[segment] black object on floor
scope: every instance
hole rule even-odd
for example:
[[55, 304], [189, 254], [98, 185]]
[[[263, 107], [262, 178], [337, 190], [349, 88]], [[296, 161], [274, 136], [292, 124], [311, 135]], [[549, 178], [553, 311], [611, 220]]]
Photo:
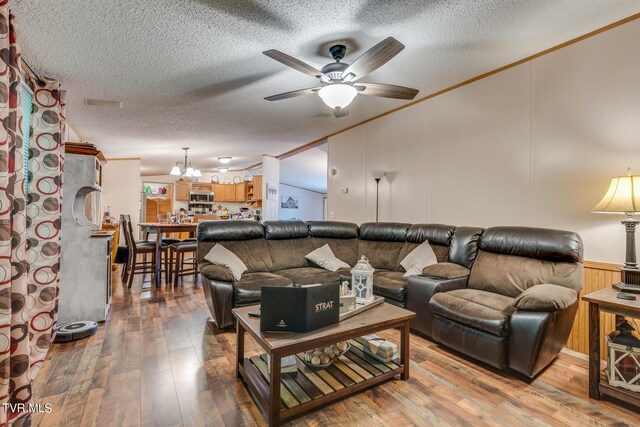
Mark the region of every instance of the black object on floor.
[[95, 321], [76, 321], [62, 324], [56, 327], [56, 333], [55, 342], [59, 343], [62, 342], [68, 342], [78, 340], [92, 335], [96, 333], [98, 329], [98, 323]]

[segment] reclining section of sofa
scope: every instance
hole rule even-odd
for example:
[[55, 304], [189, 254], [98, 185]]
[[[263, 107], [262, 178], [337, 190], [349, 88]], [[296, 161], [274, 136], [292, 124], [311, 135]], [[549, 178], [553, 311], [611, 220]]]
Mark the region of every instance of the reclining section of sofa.
[[[510, 368], [530, 378], [534, 377], [554, 359], [565, 344], [571, 329], [578, 305], [576, 295], [582, 287], [582, 243], [578, 234], [564, 231], [522, 227], [495, 227], [486, 230], [479, 241], [477, 258], [473, 264], [467, 286], [455, 289], [441, 289], [430, 296], [429, 307], [433, 314], [432, 337], [436, 341], [499, 369]], [[522, 296], [525, 291], [539, 285], [559, 290], [558, 294], [570, 295], [570, 301], [554, 301], [553, 291], [539, 297], [543, 300], [538, 305], [534, 299], [532, 307], [543, 307], [536, 311], [516, 308], [516, 299]], [[554, 310], [553, 306], [566, 307]]]
[[[408, 296], [406, 308], [416, 313], [416, 318], [412, 321], [411, 329], [415, 332], [432, 338], [433, 314], [429, 305], [429, 300], [437, 293], [466, 288], [470, 271], [478, 252], [478, 244], [484, 229], [477, 227], [455, 227], [435, 229], [430, 225], [431, 230], [430, 234], [424, 237], [431, 242], [435, 242], [444, 246], [448, 240], [448, 251], [446, 259], [442, 260], [438, 259], [447, 270], [435, 272], [433, 268], [426, 268], [422, 276], [411, 276], [408, 280], [407, 292]], [[425, 241], [417, 232], [415, 236], [410, 234], [407, 240]], [[421, 229], [422, 225], [415, 225], [416, 231]]]

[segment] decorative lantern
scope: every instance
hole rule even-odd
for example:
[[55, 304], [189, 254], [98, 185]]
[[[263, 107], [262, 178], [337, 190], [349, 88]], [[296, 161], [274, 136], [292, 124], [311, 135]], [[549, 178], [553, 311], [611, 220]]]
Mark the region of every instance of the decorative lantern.
[[369, 263], [366, 257], [362, 256], [355, 266], [351, 271], [352, 277], [352, 291], [356, 298], [356, 302], [360, 304], [364, 304], [372, 302], [374, 298], [373, 293], [373, 273], [375, 270]]
[[640, 392], [640, 340], [633, 335], [634, 328], [625, 320], [617, 326], [618, 330], [606, 335], [609, 352], [607, 368], [606, 372], [609, 384], [615, 386], [638, 392]]

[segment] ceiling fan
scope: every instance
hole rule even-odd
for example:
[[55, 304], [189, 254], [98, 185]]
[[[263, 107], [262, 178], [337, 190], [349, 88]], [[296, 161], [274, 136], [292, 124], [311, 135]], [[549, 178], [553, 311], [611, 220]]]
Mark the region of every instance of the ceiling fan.
[[350, 65], [340, 61], [345, 57], [346, 49], [345, 45], [334, 45], [328, 50], [335, 61], [326, 65], [320, 70], [286, 54], [274, 49], [262, 52], [267, 56], [281, 63], [305, 74], [318, 78], [321, 86], [293, 91], [266, 97], [269, 102], [317, 93], [327, 106], [333, 109], [335, 118], [347, 116], [349, 112], [348, 107], [358, 93], [369, 95], [389, 98], [411, 100], [417, 95], [418, 90], [401, 86], [386, 84], [357, 82], [358, 80], [382, 66], [403, 50], [405, 46], [392, 37], [388, 37], [364, 53]]

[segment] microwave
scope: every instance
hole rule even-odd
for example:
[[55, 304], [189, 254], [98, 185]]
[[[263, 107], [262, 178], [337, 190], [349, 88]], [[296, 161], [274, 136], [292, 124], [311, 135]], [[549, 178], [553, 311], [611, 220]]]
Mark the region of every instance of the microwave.
[[192, 203], [213, 203], [214, 201], [214, 193], [210, 192], [190, 192], [189, 197], [189, 202]]

